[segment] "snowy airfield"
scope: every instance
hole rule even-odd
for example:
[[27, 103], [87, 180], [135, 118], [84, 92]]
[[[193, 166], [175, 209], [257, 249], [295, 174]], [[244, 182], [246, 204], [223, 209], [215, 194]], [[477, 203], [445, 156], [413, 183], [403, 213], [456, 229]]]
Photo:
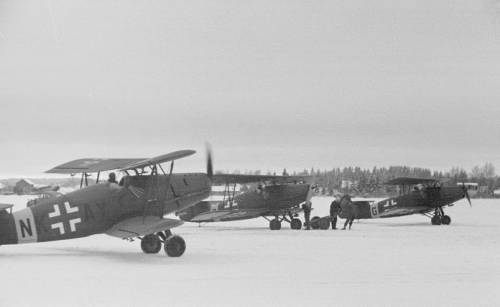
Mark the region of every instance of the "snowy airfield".
[[[81, 239], [35, 244], [0, 246], [1, 306], [292, 306], [500, 306], [500, 200], [474, 200], [472, 208], [463, 200], [444, 211], [452, 217], [451, 226], [432, 226], [427, 218], [417, 215], [399, 218], [355, 221], [352, 231], [330, 230], [293, 231], [284, 223], [281, 231], [270, 231], [264, 219], [199, 225], [187, 223], [173, 231], [183, 236], [187, 243], [186, 253], [181, 258], [168, 258], [163, 251], [156, 255], [146, 255], [141, 252], [138, 240], [132, 243], [101, 235]], [[313, 198], [313, 215], [327, 215], [331, 198]], [[27, 197], [1, 196], [0, 203], [15, 203], [14, 210], [24, 208]]]

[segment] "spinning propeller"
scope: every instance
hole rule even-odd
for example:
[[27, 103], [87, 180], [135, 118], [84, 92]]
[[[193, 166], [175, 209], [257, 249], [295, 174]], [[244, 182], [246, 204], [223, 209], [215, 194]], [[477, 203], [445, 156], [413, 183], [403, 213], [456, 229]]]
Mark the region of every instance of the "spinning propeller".
[[207, 175], [209, 179], [212, 179], [213, 175], [213, 167], [212, 154], [211, 145], [208, 143], [206, 143], [206, 167]]

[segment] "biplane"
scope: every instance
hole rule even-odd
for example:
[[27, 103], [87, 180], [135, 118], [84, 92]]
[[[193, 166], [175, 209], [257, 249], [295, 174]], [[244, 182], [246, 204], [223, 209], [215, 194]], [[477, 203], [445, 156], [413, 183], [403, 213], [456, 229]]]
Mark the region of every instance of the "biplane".
[[[399, 195], [377, 202], [364, 200], [351, 202], [353, 215], [355, 219], [385, 218], [402, 216], [416, 214], [421, 214], [430, 218], [432, 225], [448, 225], [452, 222], [450, 216], [446, 215], [443, 208], [447, 206], [453, 206], [456, 201], [465, 198], [471, 203], [467, 188], [464, 186], [443, 186], [442, 183], [435, 179], [419, 178], [401, 177], [386, 182], [387, 185], [393, 185], [398, 187]], [[343, 209], [345, 205], [341, 202], [342, 210], [340, 216], [342, 218], [348, 218], [346, 215], [348, 210]]]
[[[302, 210], [300, 205], [310, 200], [315, 186], [306, 182], [306, 177], [294, 176], [271, 176], [227, 174], [214, 174], [212, 180], [212, 185], [225, 187], [222, 196], [217, 199], [211, 198], [179, 212], [178, 216], [184, 221], [201, 223], [212, 222], [219, 222], [241, 220], [262, 217], [268, 221], [270, 230], [279, 230], [283, 221], [289, 223], [292, 229], [302, 229], [302, 222], [298, 216]], [[250, 189], [245, 191], [237, 190], [237, 186], [250, 185]]]
[[[71, 239], [104, 233], [116, 237], [129, 240], [136, 238], [141, 239], [141, 248], [144, 253], [158, 253], [163, 246], [167, 256], [178, 257], [184, 253], [186, 246], [184, 239], [171, 233], [171, 229], [184, 223], [177, 219], [165, 218], [164, 215], [184, 209], [208, 197], [211, 189], [212, 164], [210, 154], [207, 158], [207, 173], [173, 173], [174, 161], [195, 154], [193, 150], [182, 150], [149, 159], [79, 159], [57, 166], [47, 173], [70, 174], [82, 173], [81, 189], [62, 195], [56, 195], [38, 200], [35, 204], [19, 211], [12, 212], [12, 206], [4, 204], [0, 206], [0, 244], [14, 244]], [[92, 174], [111, 170], [120, 170], [124, 175], [120, 183], [104, 182], [97, 180], [97, 184], [88, 185], [87, 178]], [[170, 162], [170, 167], [165, 171], [161, 165]]]

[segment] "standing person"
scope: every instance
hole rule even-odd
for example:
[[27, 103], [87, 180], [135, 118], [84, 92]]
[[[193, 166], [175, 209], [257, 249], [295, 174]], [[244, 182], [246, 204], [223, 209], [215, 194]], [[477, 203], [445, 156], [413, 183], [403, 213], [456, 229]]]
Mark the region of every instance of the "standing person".
[[311, 207], [311, 203], [310, 201], [306, 201], [302, 206], [303, 212], [304, 210], [304, 215], [306, 230], [310, 230], [310, 219]]
[[332, 227], [332, 230], [338, 229], [336, 227], [337, 221], [337, 217], [340, 212], [341, 207], [340, 206], [340, 194], [335, 194], [335, 198], [333, 202], [331, 203], [330, 208], [330, 215]]
[[349, 230], [351, 229], [353, 221], [357, 217], [358, 213], [358, 209], [354, 205], [352, 202], [351, 198], [349, 195], [345, 195], [341, 198], [340, 202], [341, 210], [341, 217], [346, 218], [345, 224], [344, 225], [343, 230], [346, 230], [347, 225], [349, 225]]

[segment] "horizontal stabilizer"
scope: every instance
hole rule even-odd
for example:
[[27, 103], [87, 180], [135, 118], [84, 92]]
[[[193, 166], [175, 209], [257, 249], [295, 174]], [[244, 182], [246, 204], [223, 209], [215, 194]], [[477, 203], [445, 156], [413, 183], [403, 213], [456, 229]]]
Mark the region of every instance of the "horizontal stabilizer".
[[183, 221], [175, 219], [161, 218], [157, 216], [139, 216], [131, 218], [122, 221], [114, 225], [105, 233], [109, 235], [121, 238], [131, 238], [141, 236], [158, 232], [177, 227], [183, 224]]

